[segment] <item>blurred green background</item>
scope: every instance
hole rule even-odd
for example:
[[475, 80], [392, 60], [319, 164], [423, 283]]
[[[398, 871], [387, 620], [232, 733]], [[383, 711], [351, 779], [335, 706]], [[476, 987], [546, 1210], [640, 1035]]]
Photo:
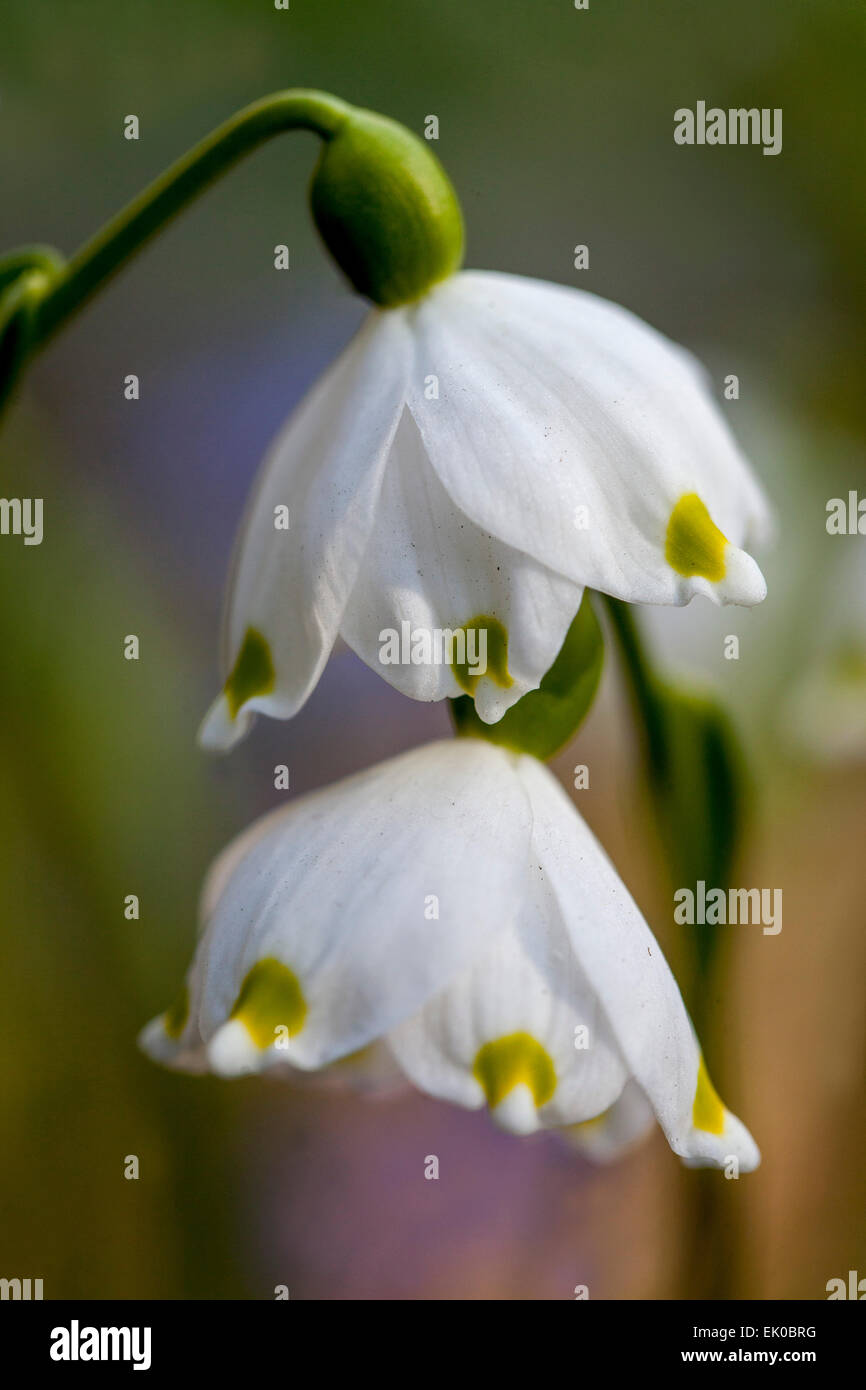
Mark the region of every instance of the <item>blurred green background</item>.
[[[162, 1074], [135, 1051], [137, 1029], [171, 998], [192, 947], [198, 886], [207, 863], [231, 835], [274, 801], [273, 765], [288, 762], [295, 795], [448, 729], [444, 710], [404, 702], [343, 651], [297, 722], [259, 728], [228, 761], [211, 762], [195, 748], [194, 732], [214, 686], [221, 591], [232, 535], [261, 452], [285, 416], [364, 314], [320, 250], [304, 202], [316, 142], [295, 135], [272, 142], [203, 198], [93, 303], [31, 370], [0, 431], [0, 493], [46, 499], [43, 545], [0, 537], [0, 1114], [0, 1276], [43, 1277], [46, 1297], [272, 1298], [275, 1283], [312, 1298], [568, 1298], [580, 1282], [596, 1297], [688, 1297], [700, 1294], [688, 1183], [659, 1135], [614, 1169], [597, 1171], [547, 1141], [515, 1141], [473, 1116], [418, 1097], [375, 1103], [261, 1082], [224, 1083]], [[704, 357], [717, 384], [738, 373], [741, 399], [722, 405], [779, 510], [779, 543], [765, 565], [771, 596], [758, 612], [716, 611], [703, 601], [649, 619], [666, 666], [718, 690], [740, 721], [759, 793], [740, 882], [783, 888], [786, 915], [780, 937], [734, 928], [730, 985], [716, 1002], [729, 1048], [711, 1064], [764, 1150], [764, 1167], [736, 1188], [739, 1259], [727, 1283], [734, 1296], [823, 1298], [827, 1279], [866, 1267], [864, 1076], [864, 758], [855, 744], [837, 757], [787, 713], [802, 681], [821, 666], [828, 631], [866, 652], [866, 597], [852, 556], [866, 538], [826, 536], [825, 500], [865, 486], [866, 8], [856, 0], [730, 0], [726, 5], [620, 0], [499, 2], [294, 0], [286, 13], [264, 0], [3, 0], [0, 57], [0, 248], [37, 240], [71, 251], [188, 146], [242, 104], [283, 86], [318, 86], [422, 129], [428, 113], [440, 117], [438, 152], [464, 201], [468, 264], [572, 283], [623, 303]], [[625, 708], [612, 669], [589, 724], [559, 766], [567, 786], [574, 761], [594, 768], [585, 810], [674, 961], [682, 956], [642, 797]], [[784, 151], [675, 146], [672, 112], [697, 102], [784, 109]], [[423, 1154], [440, 1153], [444, 1180], [423, 1182]], [[291, 246], [292, 272], [274, 278], [273, 246]], [[722, 660], [723, 635], [740, 634], [740, 662]], [[141, 661], [122, 660], [125, 634], [140, 636]], [[123, 400], [126, 373], [141, 377], [141, 401]], [[141, 920], [124, 920], [126, 894], [140, 895]], [[590, 246], [590, 269], [573, 270], [575, 244]], [[128, 113], [140, 116], [139, 142], [122, 138]], [[140, 1180], [123, 1179], [128, 1154], [140, 1158]]]

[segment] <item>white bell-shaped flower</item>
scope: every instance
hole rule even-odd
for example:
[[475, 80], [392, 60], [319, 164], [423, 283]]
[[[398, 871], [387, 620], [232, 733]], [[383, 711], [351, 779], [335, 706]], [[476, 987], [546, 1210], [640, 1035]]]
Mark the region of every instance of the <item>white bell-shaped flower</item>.
[[722, 603], [756, 604], [766, 595], [764, 577], [744, 547], [759, 543], [767, 531], [767, 505], [693, 358], [630, 313], [592, 294], [510, 275], [464, 271], [447, 279], [415, 303], [371, 312], [361, 331], [303, 402], [266, 457], [240, 536], [227, 601], [224, 634], [225, 687], [204, 721], [204, 745], [226, 749], [245, 733], [256, 710], [285, 719], [296, 713], [312, 691], [338, 636], [395, 687], [415, 699], [436, 700], [471, 692], [484, 722], [495, 722], [550, 669], [587, 586], [634, 603], [686, 604], [696, 592]]
[[598, 844], [551, 773], [535, 759], [470, 738], [426, 745], [265, 816], [217, 860], [204, 890], [202, 933], [182, 1000], [146, 1027], [141, 1044], [153, 1058], [182, 1069], [228, 1075], [276, 1069], [362, 1068], [363, 1050], [373, 1046], [378, 1070], [384, 1048], [411, 1082], [430, 1094], [473, 1109], [487, 1105], [494, 1119], [517, 1134], [555, 1126], [600, 1158], [609, 1156], [645, 1132], [650, 1106], [675, 1151], [692, 1164], [757, 1166], [759, 1153], [746, 1128], [725, 1108], [713, 1089], [677, 985], [649, 928]]
[[[789, 746], [799, 755], [826, 764], [863, 763], [866, 759], [866, 543], [853, 535], [826, 576], [817, 609], [821, 622], [803, 624], [802, 609], [798, 606], [797, 621], [805, 627], [803, 661], [782, 692], [778, 722]], [[845, 603], [839, 603], [837, 595], [845, 595]]]

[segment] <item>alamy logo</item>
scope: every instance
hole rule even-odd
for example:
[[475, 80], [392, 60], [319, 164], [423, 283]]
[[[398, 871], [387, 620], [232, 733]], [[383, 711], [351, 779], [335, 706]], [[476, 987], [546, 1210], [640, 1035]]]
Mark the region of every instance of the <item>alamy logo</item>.
[[866, 535], [866, 497], [861, 499], [856, 490], [849, 490], [847, 500], [840, 498], [831, 498], [826, 504], [826, 532], [831, 535]]
[[763, 934], [777, 935], [782, 929], [782, 889], [737, 889], [707, 888], [705, 881], [698, 881], [695, 890], [680, 888], [674, 894], [674, 921], [680, 925], [712, 925], [763, 924]]
[[25, 545], [40, 545], [43, 538], [43, 499], [20, 498], [0, 498], [0, 535], [23, 535]]
[[379, 660], [382, 665], [447, 665], [467, 668], [469, 676], [483, 676], [487, 669], [487, 628], [472, 626], [455, 629], [439, 629], [413, 628], [408, 620], [403, 620], [400, 633], [392, 628], [381, 630], [379, 634]]
[[51, 1330], [50, 1358], [57, 1361], [132, 1361], [134, 1370], [148, 1370], [151, 1365], [151, 1343], [152, 1329], [148, 1327], [108, 1327], [80, 1326], [78, 1320], [73, 1319], [69, 1327], [58, 1326]]
[[735, 108], [727, 109], [706, 106], [706, 102], [698, 100], [695, 112], [688, 108], [678, 108], [674, 114], [674, 141], [680, 145], [759, 145], [763, 145], [763, 154], [772, 156], [780, 154], [782, 147], [782, 109]]
[[825, 1285], [829, 1301], [838, 1300], [853, 1300], [862, 1301], [866, 1300], [866, 1278], [860, 1278], [857, 1270], [849, 1270], [847, 1285], [844, 1279], [840, 1277], [831, 1278]]
[[34, 1279], [6, 1278], [0, 1278], [0, 1300], [26, 1301], [43, 1299], [43, 1278]]

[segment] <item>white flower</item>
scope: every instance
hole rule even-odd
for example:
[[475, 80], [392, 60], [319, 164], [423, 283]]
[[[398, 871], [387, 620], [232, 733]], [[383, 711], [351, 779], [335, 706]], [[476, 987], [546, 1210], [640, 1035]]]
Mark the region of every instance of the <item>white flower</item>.
[[[562, 1134], [572, 1148], [576, 1148], [597, 1164], [607, 1164], [620, 1158], [643, 1141], [656, 1122], [651, 1106], [635, 1081], [629, 1078], [619, 1097], [608, 1110], [596, 1118], [564, 1129]], [[707, 1166], [702, 1159], [697, 1166]]]
[[[779, 725], [789, 745], [799, 754], [826, 764], [862, 763], [866, 757], [866, 544], [854, 538], [840, 542], [845, 548], [824, 578], [813, 611], [813, 622], [804, 624], [802, 606], [797, 607], [798, 630], [805, 625], [808, 638], [800, 641], [801, 650], [807, 646], [801, 668], [788, 678], [780, 702]], [[838, 604], [837, 595], [846, 594], [845, 605]]]
[[234, 1075], [250, 1071], [324, 1068], [375, 1044], [379, 1066], [383, 1047], [417, 1088], [472, 1109], [487, 1104], [495, 1120], [516, 1133], [558, 1126], [603, 1157], [643, 1132], [650, 1105], [674, 1150], [690, 1163], [754, 1168], [760, 1159], [753, 1139], [712, 1090], [682, 998], [657, 943], [609, 862], [558, 783], [541, 763], [477, 739], [429, 744], [303, 799], [260, 820], [216, 861], [204, 890], [202, 932], [182, 1003], [147, 1026], [141, 1044], [152, 1057], [175, 1067]]
[[[765, 597], [765, 579], [743, 547], [760, 541], [769, 520], [764, 499], [691, 357], [630, 313], [591, 294], [509, 275], [463, 271], [442, 282], [417, 303], [371, 313], [358, 335], [312, 391], [274, 444], [263, 466], [240, 536], [227, 602], [223, 655], [227, 685], [205, 719], [201, 737], [206, 746], [228, 748], [247, 731], [254, 711], [290, 718], [308, 698], [339, 634], [367, 664], [412, 698], [434, 701], [470, 690], [482, 720], [492, 723], [546, 674], [561, 646], [586, 585], [633, 603], [685, 604], [697, 592], [720, 602], [755, 604]], [[470, 678], [456, 663], [382, 664], [382, 633], [454, 632], [479, 623], [489, 632], [487, 673]]]

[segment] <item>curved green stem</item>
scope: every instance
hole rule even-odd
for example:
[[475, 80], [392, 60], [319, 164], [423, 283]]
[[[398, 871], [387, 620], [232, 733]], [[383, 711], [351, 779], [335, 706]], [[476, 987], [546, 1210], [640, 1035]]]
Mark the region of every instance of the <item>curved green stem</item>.
[[275, 135], [290, 130], [307, 130], [329, 140], [344, 122], [351, 108], [337, 98], [314, 90], [294, 89], [266, 97], [241, 110], [189, 151], [127, 206], [70, 259], [44, 295], [35, 314], [30, 349], [41, 346], [164, 225], [241, 158]]
[[0, 259], [0, 294], [13, 285], [22, 276], [30, 272], [41, 272], [49, 276], [56, 276], [63, 270], [65, 262], [61, 254], [51, 247], [42, 245], [34, 245], [19, 248]]

